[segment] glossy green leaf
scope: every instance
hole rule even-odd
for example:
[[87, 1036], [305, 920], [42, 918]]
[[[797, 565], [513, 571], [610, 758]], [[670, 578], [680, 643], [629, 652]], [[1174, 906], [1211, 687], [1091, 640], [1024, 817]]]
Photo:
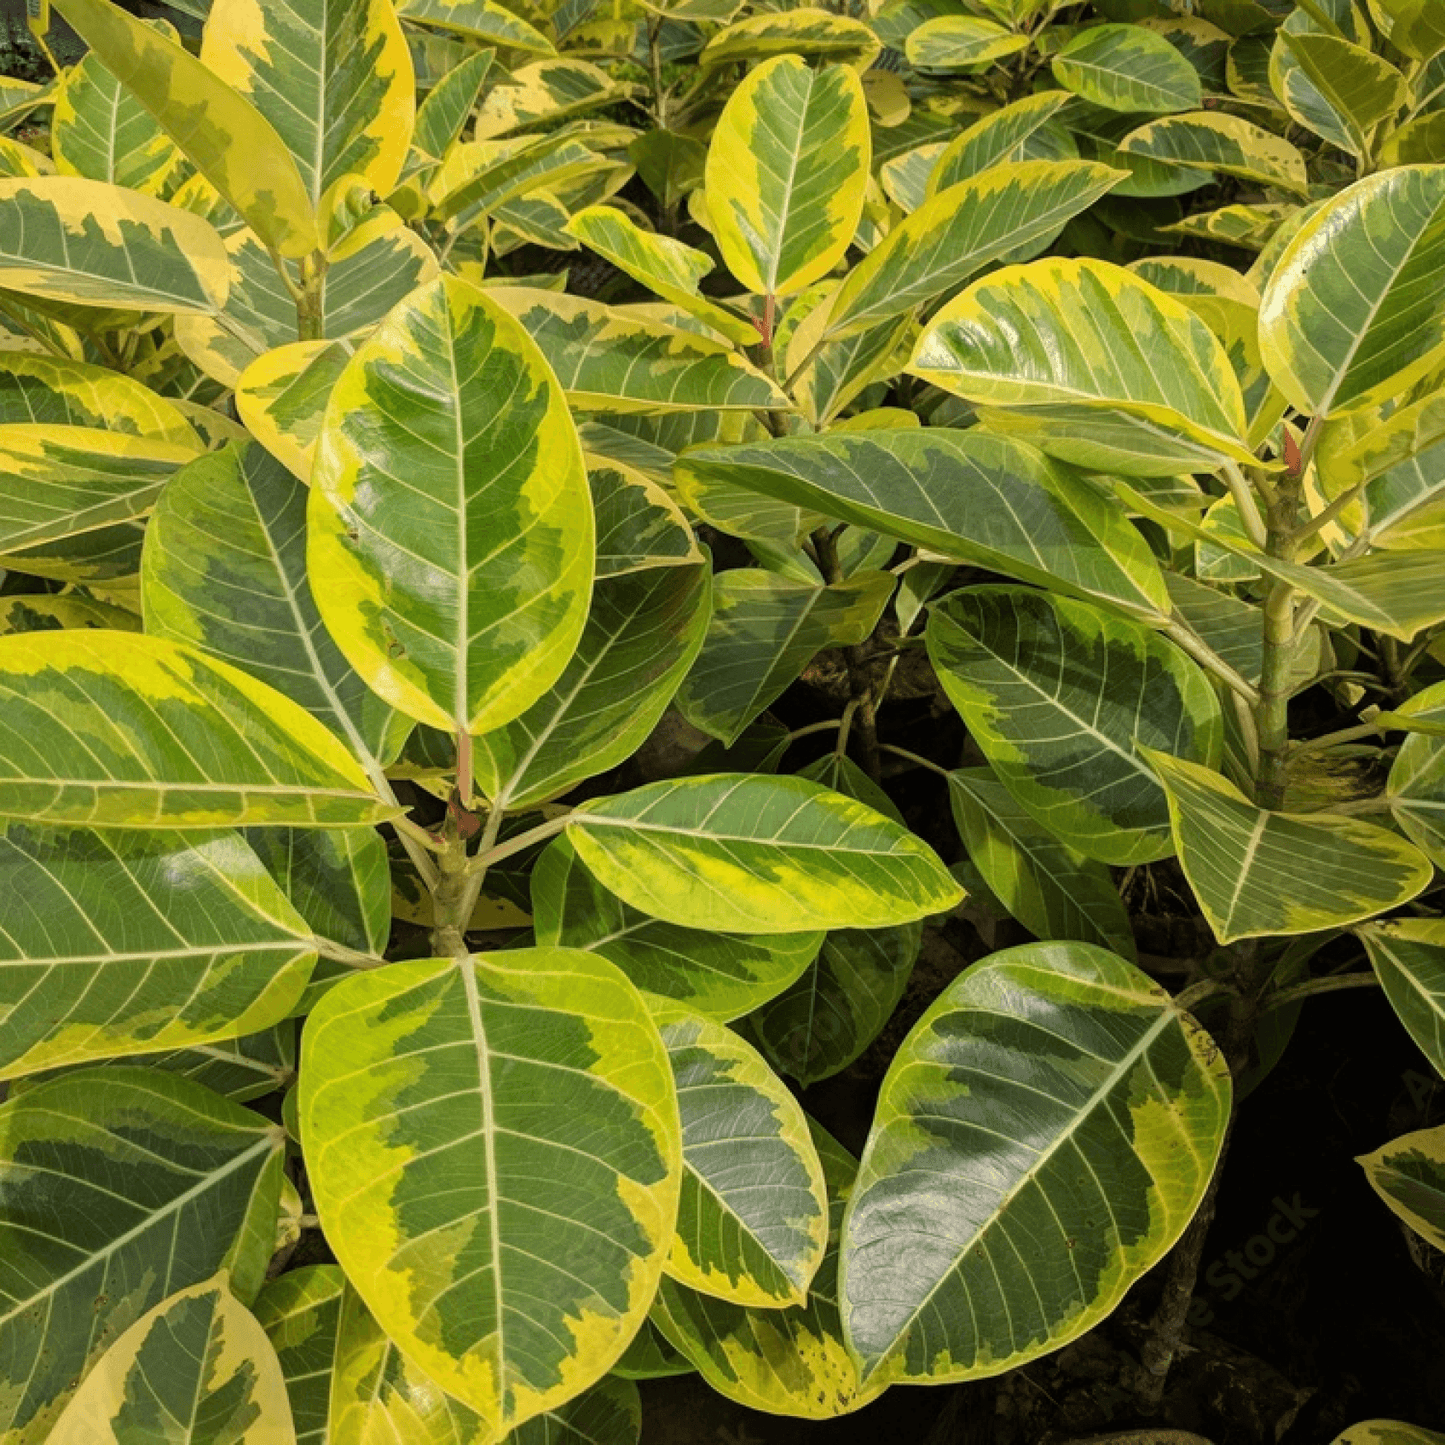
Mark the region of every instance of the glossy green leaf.
[[345, 1278], [339, 1266], [324, 1263], [293, 1270], [266, 1283], [256, 1301], [254, 1311], [278, 1357], [294, 1423], [296, 1445], [327, 1445], [332, 1374]]
[[235, 668], [168, 640], [129, 633], [67, 631], [48, 635], [22, 634], [0, 637], [0, 815], [54, 824], [193, 828], [266, 823], [331, 826], [376, 822], [394, 814], [395, 807], [376, 796], [361, 766], [339, 741], [301, 706]]
[[127, 90], [94, 54], [87, 54], [67, 72], [57, 94], [51, 127], [51, 152], [60, 173], [111, 183], [154, 196], [164, 193], [184, 161], [181, 152], [131, 92]]
[[383, 195], [397, 182], [411, 138], [415, 107], [415, 83], [410, 54], [393, 4], [385, 0], [270, 0], [262, 7], [250, 0], [212, 0], [204, 32], [200, 59], [218, 79], [254, 105], [286, 144], [313, 206], [343, 176], [356, 175]]
[[774, 439], [757, 443], [696, 448], [678, 459], [675, 471], [680, 484], [726, 482], [923, 547], [942, 556], [1076, 595], [1101, 600], [1148, 618], [1167, 612], [1169, 605], [1162, 575], [1146, 544], [1124, 516], [1092, 487], [1024, 443], [978, 430], [961, 432], [938, 428], [914, 428]]
[[837, 927], [880, 927], [908, 922], [950, 909], [963, 894], [926, 843], [875, 811], [800, 778], [718, 774], [664, 781], [584, 804], [571, 815], [566, 835], [585, 865], [607, 889], [637, 909], [668, 922], [722, 931], [800, 933]]
[[615, 968], [590, 953], [544, 947], [464, 960], [423, 959], [352, 977], [328, 992], [311, 1016], [303, 1040], [300, 1115], [308, 1172], [324, 1229], [350, 1279], [392, 1339], [445, 1390], [478, 1412], [492, 1430], [509, 1428], [570, 1398], [605, 1374], [641, 1323], [668, 1248], [681, 1174], [675, 1098], [664, 1050], [638, 993]]
[[1221, 944], [1258, 936], [1305, 934], [1360, 921], [1405, 903], [1429, 885], [1433, 870], [1423, 853], [1388, 830], [1356, 819], [1317, 814], [1295, 815], [1261, 809], [1212, 769], [1150, 750], [1147, 759], [1165, 785], [1179, 861], [1207, 920]]
[[195, 646], [248, 672], [294, 700], [346, 742], [358, 757], [391, 760], [411, 724], [372, 692], [342, 656], [321, 623], [306, 572], [307, 489], [261, 447], [233, 444], [183, 467], [165, 491], [148, 530], [142, 566], [142, 592], [148, 633]]
[[671, 1345], [649, 1318], [635, 1337], [613, 1371], [611, 1378], [638, 1380], [665, 1378], [694, 1372], [692, 1364]]
[[210, 313], [227, 299], [229, 267], [220, 235], [202, 218], [149, 196], [110, 183], [69, 176], [0, 179], [0, 283], [11, 290], [84, 307], [127, 307], [165, 313]]
[[1445, 1076], [1445, 924], [1438, 920], [1405, 918], [1366, 924], [1357, 930], [1386, 996], [1408, 1033], [1438, 1072]]
[[921, 945], [922, 924], [914, 923], [883, 929], [840, 929], [828, 933], [814, 959], [794, 982], [748, 1017], [748, 1027], [766, 1057], [779, 1070], [805, 1087], [838, 1073], [861, 1056], [883, 1030], [903, 996]]
[[949, 796], [954, 819], [971, 861], [1008, 912], [1040, 940], [1080, 941], [1101, 946], [1132, 960], [1135, 952], [1128, 914], [1107, 866], [1078, 853], [1040, 826], [988, 769], [958, 769], [948, 774]]
[[506, 1437], [502, 1445], [640, 1445], [643, 1421], [642, 1403], [637, 1385], [611, 1374], [582, 1394], [523, 1424]]
[[883, 1382], [863, 1383], [842, 1337], [837, 1300], [838, 1235], [844, 1205], [852, 1185], [857, 1162], [810, 1119], [809, 1126], [824, 1170], [830, 1209], [829, 1246], [810, 1288], [806, 1306], [762, 1310], [745, 1307], [692, 1291], [670, 1279], [663, 1279], [652, 1317], [664, 1335], [699, 1371], [713, 1390], [749, 1408], [804, 1419], [827, 1419], [859, 1409], [883, 1390]]
[[1021, 161], [983, 173], [935, 194], [882, 240], [850, 273], [836, 295], [827, 325], [828, 335], [839, 336], [908, 312], [956, 290], [994, 261], [1025, 259], [1053, 242], [1066, 222], [1109, 191], [1123, 173], [1088, 162]]
[[712, 231], [728, 269], [746, 289], [762, 295], [790, 295], [826, 275], [843, 256], [857, 229], [868, 178], [870, 146], [866, 104], [857, 73], [848, 66], [831, 66], [815, 72], [798, 56], [780, 55], [753, 69], [731, 95], [714, 132], [706, 163], [705, 194]]
[[552, 54], [554, 48], [549, 40], [524, 20], [493, 0], [401, 0], [396, 9], [404, 19], [450, 32], [484, 44], [532, 54]]
[[844, 1224], [841, 1290], [844, 1327], [867, 1380], [945, 1381], [994, 1375], [1061, 1346], [1108, 1316], [1135, 1280], [1167, 1254], [1197, 1209], [1220, 1152], [1230, 1108], [1230, 1074], [1220, 1050], [1156, 983], [1123, 959], [1091, 945], [1071, 943], [1015, 947], [973, 966], [949, 986], [913, 1029], [889, 1068]]
[[4, 1265], [0, 1280], [0, 1347], [7, 1390], [0, 1425], [14, 1445], [35, 1445], [44, 1440], [76, 1388], [101, 1358], [106, 1347], [169, 1293], [207, 1279], [224, 1265], [242, 1297], [254, 1296], [269, 1256], [282, 1176], [284, 1135], [277, 1125], [190, 1082], [144, 1069], [111, 1066], [81, 1071], [32, 1087], [0, 1106], [0, 1228]]
[[0, 1077], [13, 1078], [53, 1066], [190, 1045], [260, 1030], [286, 1016], [300, 997], [316, 955], [309, 928], [240, 837], [233, 833], [95, 832], [84, 829], [32, 829], [15, 821], [0, 831], [0, 892], [10, 900], [0, 934]]
[[979, 70], [1028, 48], [1029, 41], [1026, 35], [1015, 33], [990, 20], [966, 15], [943, 14], [924, 21], [908, 34], [905, 46], [905, 55], [911, 65], [922, 70], [955, 71]]
[[128, 90], [140, 101], [204, 176], [259, 235], [284, 256], [299, 256], [314, 250], [319, 242], [311, 199], [290, 151], [267, 117], [179, 44], [107, 0], [59, 0], [55, 7]]
[[621, 209], [598, 205], [574, 212], [565, 229], [569, 234], [658, 295], [685, 310], [734, 343], [746, 346], [758, 343], [759, 332], [751, 322], [728, 311], [698, 293], [699, 281], [713, 269], [711, 258], [678, 241], [642, 230]]
[[1116, 111], [1154, 113], [1179, 112], [1198, 108], [1203, 95], [1197, 71], [1163, 35], [1138, 25], [1107, 24], [1082, 29], [1052, 57], [1052, 74], [1060, 84], [1092, 104]]
[[[1318, 105], [1326, 106], [1331, 121], [1322, 128], [1327, 140], [1345, 139], [1347, 149], [1356, 156], [1368, 155], [1376, 126], [1397, 113], [1407, 97], [1406, 79], [1393, 65], [1367, 48], [1335, 35], [1280, 30], [1271, 64], [1271, 77], [1276, 91], [1294, 119], [1314, 130], [1319, 119]], [[1298, 68], [1300, 78], [1288, 75], [1291, 68]]]
[[1415, 1132], [1396, 1139], [1372, 1153], [1357, 1158], [1371, 1186], [1392, 1211], [1418, 1235], [1439, 1250], [1445, 1250], [1445, 1126]]
[[182, 1289], [151, 1309], [119, 1336], [83, 1382], [47, 1438], [54, 1445], [126, 1445], [139, 1438], [164, 1439], [167, 1445], [292, 1445], [296, 1440], [285, 1384], [276, 1353], [257, 1319], [233, 1295], [225, 1272], [207, 1281]]
[[487, 293], [508, 309], [532, 336], [576, 409], [612, 413], [665, 413], [694, 410], [784, 409], [789, 403], [776, 384], [737, 355], [734, 349], [720, 340], [635, 317], [626, 311], [581, 298], [527, 288], [495, 287]]
[[1056, 839], [1088, 857], [1121, 865], [1158, 860], [1173, 852], [1165, 796], [1138, 747], [1151, 745], [1213, 767], [1219, 760], [1224, 736], [1220, 706], [1211, 682], [1195, 663], [1154, 631], [1084, 603], [1014, 587], [982, 586], [956, 592], [931, 606], [927, 635], [928, 653], [942, 685], [995, 772], [1017, 803]]
[[[479, 99], [495, 60], [495, 51], [483, 50], [472, 54], [444, 76], [417, 107], [412, 143], [414, 149], [413, 164], [419, 155], [439, 161], [459, 138]], [[487, 0], [473, 0], [486, 14], [504, 17], [505, 22], [526, 29], [525, 23]], [[404, 174], [411, 169], [409, 165], [404, 168]]]
[[996, 166], [1034, 159], [1063, 159], [1056, 152], [1068, 134], [1053, 124], [1070, 100], [1068, 92], [1052, 90], [1020, 98], [978, 119], [952, 140], [945, 142], [927, 179], [927, 196], [931, 196]]
[[702, 648], [678, 693], [678, 707], [692, 724], [731, 747], [751, 723], [797, 679], [816, 654], [827, 648], [859, 645], [871, 634], [892, 592], [895, 580], [890, 572], [864, 571], [830, 586], [800, 581], [759, 569], [741, 568], [720, 573], [713, 585], [713, 613]]
[[1346, 411], [1395, 396], [1434, 365], [1445, 350], [1445, 299], [1436, 281], [1445, 253], [1445, 166], [1416, 166], [1387, 171], [1361, 180], [1322, 207], [1298, 230], [1280, 258], [1265, 289], [1260, 312], [1260, 336], [1265, 363], [1276, 384], [1296, 408], [1319, 417]]
[[196, 443], [175, 443], [92, 428], [29, 423], [0, 425], [0, 553], [8, 554], [144, 517], [175, 472], [198, 454]]
[[732, 1031], [667, 999], [648, 1001], [667, 1051], [676, 1086], [682, 1130], [683, 1174], [676, 1232], [666, 1267], [667, 1275], [688, 1287], [745, 1306], [774, 1309], [804, 1302], [827, 1245], [828, 1213], [823, 1176], [801, 1107], [759, 1054]]
[[689, 567], [707, 560], [683, 514], [665, 490], [642, 473], [624, 464], [615, 464], [592, 457], [587, 466], [596, 523], [598, 580], [604, 580], [659, 567]]
[[296, 1023], [289, 1018], [261, 1032], [164, 1053], [151, 1054], [134, 1060], [152, 1070], [162, 1070], [189, 1079], [224, 1097], [239, 1103], [281, 1091], [294, 1082], [296, 1063]]
[[1119, 153], [1168, 165], [1234, 176], [1248, 181], [1282, 188], [1301, 195], [1309, 189], [1304, 157], [1295, 147], [1271, 132], [1240, 117], [1208, 110], [1151, 122], [1131, 132], [1119, 142]]
[[740, 935], [709, 931], [655, 919], [633, 908], [603, 888], [580, 861], [570, 843], [559, 838], [541, 854], [531, 873], [531, 898], [538, 944], [593, 951], [620, 968], [641, 990], [679, 1002], [696, 1013], [723, 1023], [738, 1017], [783, 991], [810, 965], [824, 937], [821, 932]]
[[577, 435], [556, 380], [524, 330], [492, 294], [449, 276], [414, 292], [357, 351], [333, 390], [320, 437], [309, 507], [308, 572], [322, 618], [341, 652], [371, 688], [406, 715], [448, 731], [484, 732], [519, 716], [558, 680], [585, 625], [593, 568], [592, 510]]
[[708, 567], [700, 563], [688, 567], [666, 566], [596, 579], [586, 627], [562, 674], [549, 690], [519, 717], [475, 739], [474, 764], [476, 781], [493, 805], [516, 811], [557, 795], [631, 757], [651, 733], [703, 646], [708, 624], [711, 577]]
[[1254, 458], [1243, 438], [1247, 421], [1237, 380], [1219, 341], [1188, 307], [1126, 271], [1101, 261], [1053, 259], [997, 270], [941, 309], [926, 330], [907, 370], [975, 403], [1008, 410], [990, 414], [997, 424], [1026, 435], [1054, 455], [1090, 469], [1148, 476], [1217, 469], [1225, 459], [1252, 465]]

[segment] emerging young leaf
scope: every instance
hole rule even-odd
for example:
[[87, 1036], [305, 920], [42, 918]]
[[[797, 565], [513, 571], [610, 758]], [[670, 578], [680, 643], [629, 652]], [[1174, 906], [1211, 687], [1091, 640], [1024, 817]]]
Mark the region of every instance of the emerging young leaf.
[[864, 200], [871, 153], [865, 96], [855, 70], [838, 64], [815, 72], [798, 56], [781, 55], [755, 68], [734, 91], [720, 117], [708, 152], [705, 180], [708, 215], [725, 264], [744, 287], [763, 296], [791, 295], [827, 274], [842, 257], [856, 231]]
[[557, 381], [526, 332], [491, 295], [452, 276], [416, 290], [356, 352], [332, 392], [317, 452], [309, 510], [308, 560], [311, 584], [324, 622], [341, 651], [371, 687], [401, 712], [446, 731], [483, 733], [518, 716], [558, 680], [585, 626], [593, 569], [593, 517], [580, 446]]
[[1386, 829], [1359, 820], [1319, 814], [1295, 815], [1258, 808], [1220, 774], [1184, 759], [1145, 749], [1148, 761], [1164, 783], [1179, 860], [1205, 916], [1221, 944], [1256, 936], [1305, 934], [1357, 922], [1407, 902], [1429, 885], [1433, 870], [1422, 852]]
[[1218, 1047], [1147, 975], [1104, 949], [1075, 943], [1031, 945], [1005, 951], [965, 971], [923, 1016], [892, 1061], [844, 1224], [841, 1291], [844, 1327], [867, 1380], [937, 1382], [994, 1375], [1062, 1345], [1109, 1315], [1134, 1281], [1169, 1251], [1199, 1206], [1221, 1148], [1231, 1097], [1230, 1071]]
[[827, 1246], [828, 1212], [823, 1175], [801, 1106], [754, 1049], [730, 1030], [668, 1000], [648, 999], [666, 1048], [678, 1093], [683, 1149], [683, 1175], [676, 1233], [666, 1267], [667, 1275], [692, 1289], [744, 1306], [779, 1308], [804, 1303]]
[[723, 931], [790, 934], [845, 927], [880, 927], [919, 919], [949, 909], [962, 899], [962, 891], [924, 841], [871, 809], [801, 778], [718, 774], [653, 783], [628, 793], [586, 802], [572, 814], [566, 836], [586, 866], [607, 889], [635, 908], [668, 922]]
[[171, 1291], [184, 1289], [228, 1267], [237, 1292], [253, 1297], [269, 1257], [282, 1175], [284, 1136], [280, 1127], [192, 1082], [148, 1070], [114, 1066], [80, 1071], [34, 1086], [0, 1106], [0, 1235], [9, 1280], [0, 1326], [0, 1355], [6, 1387], [0, 1426], [16, 1445], [40, 1445], [76, 1388], [102, 1356], [105, 1346]]
[[1173, 852], [1165, 796], [1138, 747], [1155, 746], [1213, 767], [1219, 760], [1224, 735], [1216, 690], [1196, 664], [1156, 632], [1087, 604], [1014, 587], [982, 586], [955, 592], [932, 606], [926, 635], [929, 654], [944, 688], [998, 777], [1020, 806], [1059, 841], [1090, 858], [1121, 865], [1167, 858]]
[[299, 999], [316, 957], [308, 926], [238, 835], [30, 828], [16, 821], [0, 829], [0, 895], [8, 900], [0, 942], [0, 1078], [14, 1078], [62, 1064], [176, 1048], [260, 1030], [284, 1018]]
[[605, 1374], [639, 1326], [659, 1277], [677, 1205], [681, 1163], [675, 1095], [665, 1052], [639, 994], [614, 967], [592, 954], [546, 947], [459, 960], [423, 959], [353, 976], [329, 991], [310, 1018], [303, 1041], [300, 1122], [309, 1175], [325, 1230], [353, 1284], [390, 1337], [445, 1390], [480, 1414], [490, 1430], [508, 1429], [565, 1401]]
[[126, 632], [70, 631], [48, 635], [21, 634], [0, 638], [0, 815], [46, 822], [129, 828], [288, 824], [331, 827], [382, 821], [397, 810], [376, 795], [362, 767], [328, 729], [290, 699], [233, 667], [170, 641]]
[[112, 1344], [67, 1406], [47, 1440], [53, 1445], [127, 1445], [135, 1439], [164, 1439], [167, 1445], [288, 1445], [296, 1441], [286, 1387], [276, 1352], [258, 1320], [232, 1294], [228, 1276], [224, 1273], [175, 1293], [142, 1316]]

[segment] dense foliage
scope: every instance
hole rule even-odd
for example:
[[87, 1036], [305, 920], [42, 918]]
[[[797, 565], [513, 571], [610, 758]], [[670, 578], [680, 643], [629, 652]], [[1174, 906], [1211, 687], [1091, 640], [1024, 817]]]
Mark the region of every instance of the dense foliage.
[[[1130, 1389], [1147, 1419], [1179, 1349], [1238, 1080], [1271, 1066], [1311, 993], [1378, 985], [1430, 1063], [1445, 1072], [1445, 552], [1445, 7], [1433, 0], [894, 0], [860, 15], [723, 0], [184, 0], [181, 31], [98, 0], [53, 0], [90, 51], [51, 83], [0, 86], [0, 1080], [0, 1439], [28, 1442], [636, 1442], [639, 1379], [689, 1371], [748, 1407], [815, 1420], [856, 1410], [892, 1385], [996, 1376], [1084, 1335], [1173, 1250]], [[950, 981], [897, 1046], [860, 1162], [803, 1112], [796, 1091], [847, 1069], [889, 1025], [930, 921], [958, 911], [1037, 939], [984, 956]], [[1445, 1126], [1394, 1139], [1360, 1162], [1385, 1204], [1432, 1246], [1445, 1249]], [[1128, 897], [1163, 891], [1214, 940], [1163, 985], [1140, 965]], [[935, 700], [935, 733], [889, 731], [903, 692]], [[1439, 1442], [1419, 1426], [1372, 1421], [1342, 1440]], [[898, 785], [946, 801], [954, 833], [899, 805]]]

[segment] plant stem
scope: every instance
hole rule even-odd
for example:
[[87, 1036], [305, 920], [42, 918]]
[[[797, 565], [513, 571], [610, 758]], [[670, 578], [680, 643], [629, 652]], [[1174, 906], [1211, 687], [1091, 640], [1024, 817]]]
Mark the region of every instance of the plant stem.
[[1251, 707], [1257, 707], [1260, 700], [1260, 692], [1180, 620], [1172, 619], [1164, 629], [1165, 634], [1206, 669], [1216, 675]]
[[[487, 832], [483, 834], [482, 845], [471, 866], [482, 873], [497, 863], [561, 833], [574, 817], [571, 812], [552, 819], [492, 847]], [[487, 823], [490, 830], [491, 818]]]
[[1311, 997], [1349, 989], [1379, 986], [1379, 980], [1373, 972], [1355, 972], [1347, 974], [1315, 978], [1271, 995], [1261, 1005], [1259, 1012], [1265, 1014]]
[[[856, 727], [864, 770], [874, 782], [880, 781], [881, 771], [876, 722], [876, 699], [869, 657], [862, 646], [854, 645], [842, 649], [849, 678], [851, 698], [856, 707], [851, 720]], [[837, 553], [836, 534], [825, 528], [818, 528], [811, 535], [820, 569], [827, 584], [832, 585], [845, 580]]]
[[346, 964], [351, 967], [361, 969], [369, 969], [382, 966], [386, 960], [376, 955], [351, 949], [328, 939], [313, 935], [312, 941], [319, 955]]
[[946, 779], [950, 776], [949, 770], [926, 758], [902, 748], [889, 744], [880, 745], [880, 751], [903, 758], [917, 766], [930, 770]]

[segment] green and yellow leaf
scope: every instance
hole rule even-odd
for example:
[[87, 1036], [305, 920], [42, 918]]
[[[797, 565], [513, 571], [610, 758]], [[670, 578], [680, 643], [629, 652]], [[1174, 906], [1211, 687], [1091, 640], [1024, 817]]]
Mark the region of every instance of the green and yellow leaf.
[[1391, 1210], [1417, 1234], [1437, 1249], [1445, 1251], [1445, 1125], [1415, 1132], [1396, 1139], [1372, 1153], [1357, 1158], [1371, 1186]]
[[295, 1430], [296, 1445], [331, 1445], [328, 1433], [331, 1384], [345, 1278], [338, 1265], [323, 1264], [294, 1269], [266, 1283], [255, 1303], [254, 1312], [276, 1353], [282, 1372]]
[[1403, 918], [1369, 923], [1356, 930], [1365, 947], [1385, 995], [1407, 1032], [1437, 1071], [1445, 1077], [1445, 921]]
[[1192, 65], [1162, 34], [1135, 24], [1107, 24], [1083, 28], [1054, 55], [1051, 65], [1055, 80], [1093, 105], [1129, 113], [1160, 113], [1188, 111], [1199, 107], [1203, 96], [1199, 76]]

